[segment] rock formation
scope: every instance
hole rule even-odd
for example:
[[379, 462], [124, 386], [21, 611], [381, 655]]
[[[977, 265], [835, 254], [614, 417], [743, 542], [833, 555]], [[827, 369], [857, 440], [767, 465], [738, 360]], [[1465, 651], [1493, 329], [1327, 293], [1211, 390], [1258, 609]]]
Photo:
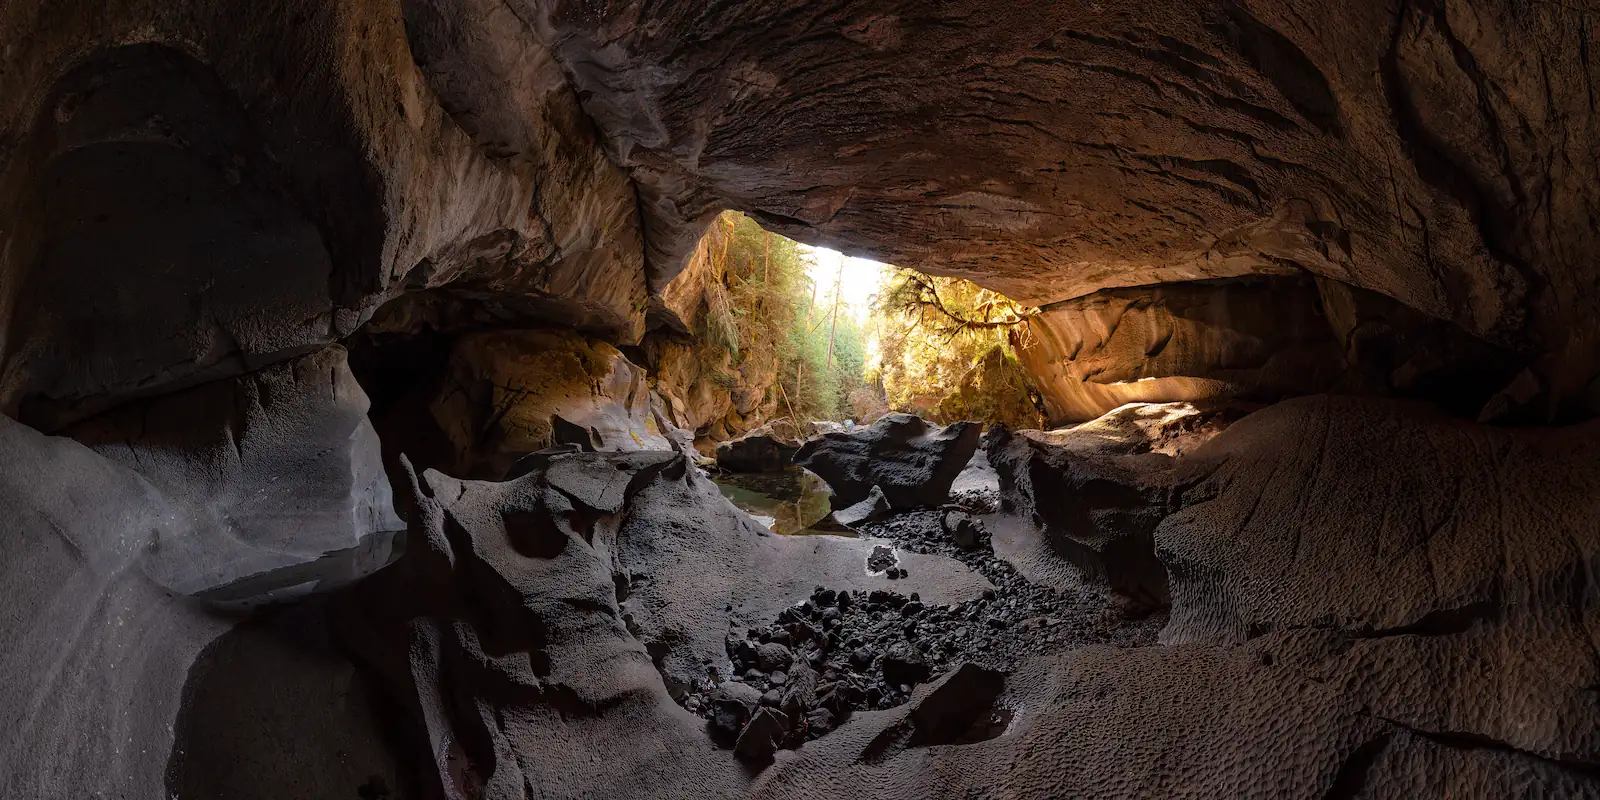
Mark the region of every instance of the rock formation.
[[981, 430], [977, 424], [959, 422], [940, 428], [910, 414], [890, 414], [869, 426], [846, 432], [830, 433], [808, 440], [795, 455], [794, 463], [808, 469], [824, 479], [834, 491], [833, 506], [841, 509], [864, 501], [876, 485], [892, 508], [900, 510], [937, 506], [947, 500], [950, 487], [977, 448]]
[[612, 345], [560, 331], [519, 330], [471, 334], [457, 340], [448, 377], [432, 406], [433, 417], [457, 449], [453, 469], [465, 476], [500, 477], [519, 456], [559, 443], [578, 443], [583, 449], [608, 451], [670, 448], [664, 426], [654, 417], [645, 374]]
[[715, 449], [718, 468], [734, 472], [776, 472], [791, 466], [795, 454], [803, 445], [791, 420], [779, 420], [750, 431], [734, 439], [718, 443]]

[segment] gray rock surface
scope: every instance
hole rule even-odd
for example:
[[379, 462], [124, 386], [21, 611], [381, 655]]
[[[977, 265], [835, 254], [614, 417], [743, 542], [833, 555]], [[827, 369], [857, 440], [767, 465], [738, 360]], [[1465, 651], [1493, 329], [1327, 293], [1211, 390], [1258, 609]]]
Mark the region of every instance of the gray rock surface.
[[[139, 473], [67, 438], [49, 437], [0, 417], [0, 448], [8, 467], [0, 472], [0, 511], [9, 522], [0, 542], [0, 594], [8, 599], [0, 619], [0, 670], [7, 678], [0, 687], [0, 794], [6, 797], [191, 796], [258, 798], [344, 795], [374, 777], [398, 786], [400, 768], [389, 754], [365, 691], [364, 678], [318, 634], [315, 609], [281, 630], [263, 624], [234, 628], [239, 619], [203, 599], [230, 575], [213, 549], [225, 544], [213, 518], [195, 515], [190, 493], [169, 497]], [[307, 553], [296, 576], [255, 587], [266, 594], [286, 584], [334, 582], [352, 577], [350, 563], [331, 562]]]
[[[709, 670], [726, 677], [734, 672], [726, 646], [727, 632], [770, 622], [787, 609], [805, 601], [819, 583], [839, 590], [866, 591], [890, 588], [903, 593], [918, 592], [931, 603], [956, 603], [976, 597], [992, 585], [951, 558], [903, 551], [882, 540], [821, 535], [775, 536], [726, 500], [703, 473], [660, 454], [654, 458], [674, 465], [634, 494], [615, 543], [623, 611], [632, 621], [634, 634], [649, 647], [658, 667], [672, 680], [685, 684], [706, 680]], [[881, 548], [898, 569], [905, 569], [910, 577], [892, 580], [881, 571], [869, 571], [868, 559]]]
[[[213, 600], [256, 601], [315, 590], [368, 573], [389, 560], [391, 539], [406, 526], [395, 514], [390, 484], [382, 466], [377, 435], [367, 417], [368, 399], [349, 371], [344, 350], [336, 345], [297, 359], [234, 378], [131, 404], [74, 425], [66, 433], [110, 460], [137, 472], [164, 494], [193, 534], [164, 541], [162, 546], [183, 564], [187, 574], [163, 576], [167, 586], [185, 593], [206, 592]], [[345, 572], [336, 569], [343, 557]]]
[[879, 521], [889, 516], [893, 512], [881, 489], [875, 484], [869, 491], [868, 496], [860, 501], [845, 508], [832, 512], [833, 520], [846, 527], [853, 529], [865, 523]]
[[[942, 686], [920, 688], [912, 704], [865, 714], [765, 771], [750, 794], [760, 799], [826, 796], [961, 797], [977, 792], [1020, 797], [1123, 796], [1268, 797], [1600, 797], [1593, 682], [1600, 667], [1592, 642], [1597, 607], [1587, 575], [1594, 562], [1595, 426], [1559, 432], [1497, 430], [1446, 419], [1418, 405], [1317, 397], [1276, 406], [1244, 419], [1181, 462], [1182, 508], [1158, 528], [1159, 553], [1173, 574], [1173, 609], [1165, 648], [1084, 648], [1060, 657], [1034, 659], [1008, 676], [987, 725], [974, 723], [954, 746], [918, 747], [916, 714]], [[1382, 457], [1385, 470], [1360, 469], [1358, 459]]]
[[827, 481], [834, 492], [832, 502], [835, 508], [845, 508], [867, 499], [873, 486], [880, 489], [892, 508], [899, 510], [936, 506], [947, 500], [951, 486], [978, 447], [982, 426], [972, 423], [960, 422], [941, 428], [912, 415], [899, 413], [887, 415], [869, 426], [846, 432], [830, 433], [808, 440], [796, 455], [793, 463], [808, 469]]

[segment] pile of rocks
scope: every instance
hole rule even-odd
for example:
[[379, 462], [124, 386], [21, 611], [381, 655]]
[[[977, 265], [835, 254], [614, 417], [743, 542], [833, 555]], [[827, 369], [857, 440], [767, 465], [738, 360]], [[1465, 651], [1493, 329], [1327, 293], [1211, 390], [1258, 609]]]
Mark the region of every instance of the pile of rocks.
[[[1031, 655], [1069, 650], [1091, 644], [1151, 645], [1165, 619], [1164, 614], [1131, 621], [1118, 614], [1108, 596], [1094, 589], [1065, 593], [1029, 582], [994, 554], [982, 526], [964, 518], [963, 511], [917, 511], [863, 526], [869, 534], [891, 540], [904, 550], [952, 556], [986, 576], [996, 588], [969, 602], [944, 605], [925, 603], [917, 592], [832, 590], [818, 585], [807, 600], [780, 613], [772, 623], [729, 634], [726, 646], [736, 674], [720, 684], [692, 687], [680, 700], [687, 708], [707, 718], [714, 738], [747, 760], [763, 764], [778, 748], [792, 748], [830, 732], [856, 711], [893, 708], [909, 701], [913, 688], [968, 662], [1003, 673]], [[941, 515], [975, 539], [968, 548], [957, 544], [941, 525]], [[892, 550], [884, 546], [885, 564], [892, 562]]]

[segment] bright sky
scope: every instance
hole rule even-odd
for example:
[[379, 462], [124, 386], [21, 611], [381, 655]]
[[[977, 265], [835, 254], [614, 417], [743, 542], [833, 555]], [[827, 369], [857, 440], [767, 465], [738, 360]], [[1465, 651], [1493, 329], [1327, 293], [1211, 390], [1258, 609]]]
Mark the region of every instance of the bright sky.
[[818, 302], [831, 295], [836, 281], [840, 283], [842, 303], [857, 321], [866, 322], [872, 296], [877, 293], [884, 278], [885, 266], [878, 262], [844, 255], [836, 251], [824, 248], [806, 247], [812, 260], [808, 273], [818, 287], [817, 294]]

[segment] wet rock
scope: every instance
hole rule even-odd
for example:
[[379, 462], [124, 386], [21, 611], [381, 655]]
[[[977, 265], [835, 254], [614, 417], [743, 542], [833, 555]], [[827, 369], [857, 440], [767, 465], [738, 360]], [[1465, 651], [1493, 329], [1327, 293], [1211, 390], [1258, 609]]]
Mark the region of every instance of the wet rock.
[[795, 462], [822, 477], [834, 491], [834, 508], [847, 508], [868, 499], [874, 486], [880, 489], [891, 508], [899, 510], [938, 505], [946, 501], [950, 487], [977, 448], [982, 426], [960, 422], [941, 429], [909, 414], [890, 414], [869, 426], [846, 433], [833, 433], [808, 441], [795, 456]]

